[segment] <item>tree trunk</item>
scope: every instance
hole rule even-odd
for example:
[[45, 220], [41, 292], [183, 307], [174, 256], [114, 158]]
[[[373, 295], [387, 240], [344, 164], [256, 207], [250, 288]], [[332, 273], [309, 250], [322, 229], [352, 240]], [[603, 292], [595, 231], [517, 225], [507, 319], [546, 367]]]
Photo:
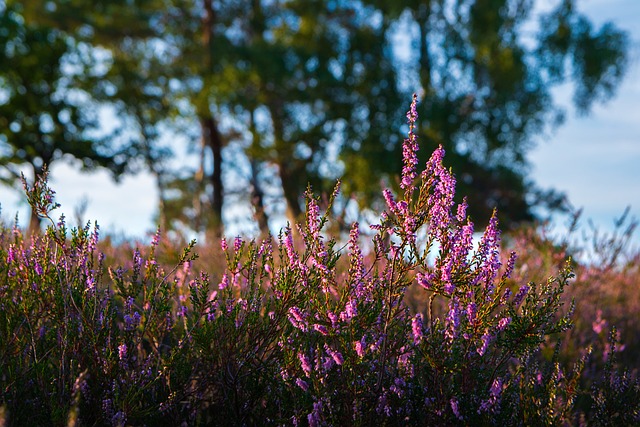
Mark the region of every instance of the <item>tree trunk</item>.
[[[212, 222], [208, 227], [216, 238], [222, 237], [223, 233], [222, 211], [223, 203], [222, 160], [222, 151], [223, 141], [217, 125], [212, 114], [207, 100], [204, 105], [201, 106], [200, 121], [203, 138], [203, 142], [211, 149], [213, 160], [213, 171], [210, 178], [213, 189], [212, 198]], [[202, 43], [204, 50], [204, 56], [205, 70], [208, 72], [212, 71], [214, 59], [213, 54], [213, 25], [215, 21], [215, 12], [213, 8], [212, 0], [203, 0], [203, 4], [205, 13], [202, 19]]]
[[428, 49], [428, 43], [427, 39], [429, 31], [429, 20], [431, 12], [431, 1], [427, 1], [419, 6], [416, 17], [420, 30], [419, 57], [420, 71], [420, 81], [425, 94], [423, 96], [428, 103], [433, 91], [431, 76], [431, 60]]
[[258, 179], [258, 169], [259, 165], [258, 162], [252, 159], [250, 162], [251, 170], [251, 178], [250, 182], [251, 186], [251, 200], [254, 210], [254, 217], [258, 224], [261, 235], [265, 236], [269, 234], [270, 230], [268, 224], [268, 216], [265, 211], [264, 198], [264, 193]]
[[[34, 206], [31, 206], [31, 210], [28, 229], [27, 230], [27, 235], [38, 234], [41, 230], [41, 219], [38, 214]], [[32, 188], [43, 173], [43, 168], [32, 164], [33, 176], [33, 181]]]
[[211, 116], [200, 119], [204, 141], [211, 150], [213, 157], [213, 171], [210, 177], [210, 181], [212, 186], [212, 223], [208, 225], [215, 237], [221, 237], [223, 233], [222, 211], [223, 205], [223, 185], [221, 169], [222, 167], [222, 148], [223, 144], [222, 137], [214, 120]]
[[250, 121], [249, 125], [252, 136], [252, 148], [248, 155], [250, 163], [251, 171], [250, 183], [251, 187], [251, 201], [254, 211], [254, 218], [258, 224], [261, 235], [265, 236], [269, 234], [270, 232], [268, 224], [268, 215], [266, 214], [264, 200], [264, 192], [258, 177], [258, 170], [260, 166], [259, 162], [255, 157], [261, 148], [261, 138], [256, 128], [255, 123], [254, 111], [252, 111], [250, 117]]
[[296, 185], [297, 178], [293, 173], [290, 162], [293, 162], [293, 158], [288, 160], [280, 157], [278, 162], [279, 174], [281, 179], [284, 196], [286, 203], [286, 215], [292, 228], [297, 223], [301, 221], [303, 211], [300, 206], [298, 190], [298, 185]]

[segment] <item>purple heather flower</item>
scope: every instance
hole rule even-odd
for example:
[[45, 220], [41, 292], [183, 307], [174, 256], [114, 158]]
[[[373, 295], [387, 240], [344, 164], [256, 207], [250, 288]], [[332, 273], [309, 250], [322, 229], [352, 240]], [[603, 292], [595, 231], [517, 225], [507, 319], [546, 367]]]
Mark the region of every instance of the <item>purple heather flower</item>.
[[491, 334], [490, 336], [488, 332], [485, 332], [481, 338], [482, 342], [482, 346], [477, 349], [477, 353], [481, 356], [485, 354], [489, 344], [491, 340]]
[[479, 244], [478, 254], [483, 263], [481, 273], [478, 277], [478, 281], [490, 287], [490, 294], [493, 289], [492, 283], [496, 276], [501, 265], [500, 258], [500, 232], [498, 224], [497, 214], [495, 210], [484, 233]]
[[342, 356], [341, 353], [332, 349], [326, 344], [325, 343], [324, 348], [325, 350], [338, 365], [342, 365], [344, 361]]
[[228, 248], [227, 242], [225, 238], [223, 238], [220, 240], [220, 244], [222, 251], [226, 251]]
[[394, 384], [390, 386], [390, 391], [394, 393], [399, 397], [400, 397], [401, 399], [404, 394], [404, 389], [406, 385], [405, 381], [402, 378], [398, 377], [394, 379]]
[[313, 329], [323, 335], [328, 335], [328, 331], [326, 327], [324, 325], [314, 324], [312, 326]]
[[292, 264], [297, 264], [297, 255], [294, 250], [292, 232], [290, 227], [286, 227], [284, 232], [285, 234], [283, 244], [286, 250], [289, 259]]
[[238, 253], [241, 247], [243, 242], [241, 237], [237, 236], [239, 237], [235, 237], [234, 242], [234, 249], [235, 253]]
[[123, 426], [126, 424], [127, 419], [126, 415], [123, 411], [119, 411], [112, 417], [111, 421], [112, 425]]
[[387, 205], [392, 213], [396, 213], [397, 211], [397, 205], [395, 201], [392, 193], [389, 189], [385, 189], [384, 191], [383, 189], [383, 195], [387, 204]]
[[410, 109], [407, 115], [409, 129], [408, 138], [404, 140], [403, 147], [403, 164], [401, 188], [406, 189], [410, 189], [416, 176], [416, 166], [418, 162], [417, 153], [418, 149], [417, 138], [414, 132], [415, 126], [418, 116], [416, 109], [417, 103], [417, 95], [414, 93]]
[[354, 317], [358, 314], [357, 307], [357, 302], [353, 299], [350, 297], [345, 306], [345, 307], [344, 311], [340, 313], [340, 319], [345, 322], [348, 321]]
[[119, 358], [120, 360], [124, 360], [126, 358], [127, 352], [127, 348], [126, 344], [120, 344], [122, 345], [118, 346], [118, 352]]
[[443, 266], [441, 269], [441, 280], [444, 285], [444, 289], [449, 295], [453, 294], [456, 288], [452, 280], [451, 274], [453, 266], [452, 263], [453, 259], [449, 259]]
[[419, 273], [417, 273], [416, 276], [417, 281], [419, 285], [428, 290], [430, 290], [432, 286], [433, 280], [434, 279], [432, 274], [430, 273], [425, 274]]
[[517, 255], [515, 251], [512, 251], [509, 258], [507, 262], [507, 265], [504, 273], [503, 276], [504, 279], [510, 278], [515, 266], [515, 262], [517, 258]]
[[490, 394], [488, 399], [483, 401], [482, 402], [479, 409], [478, 408], [478, 413], [484, 412], [492, 410], [495, 411], [495, 407], [499, 402], [503, 387], [503, 382], [501, 378], [496, 378], [493, 382], [489, 392]]
[[455, 297], [450, 300], [449, 305], [449, 310], [445, 321], [446, 327], [445, 334], [445, 338], [450, 342], [454, 340], [458, 335], [458, 331], [460, 323], [460, 312], [459, 301], [457, 297]]
[[339, 319], [337, 315], [331, 311], [328, 311], [327, 313], [327, 317], [330, 319], [331, 323], [331, 327], [335, 329], [338, 327], [338, 321]]
[[[349, 277], [353, 279], [358, 284], [364, 279], [365, 270], [362, 253], [358, 244], [359, 230], [359, 226], [358, 222], [354, 222], [351, 228], [348, 245], [351, 258], [351, 262], [349, 270]], [[359, 294], [362, 290], [357, 288], [355, 293]], [[363, 295], [358, 295], [359, 297]]]
[[311, 193], [307, 193], [308, 200], [307, 217], [307, 226], [309, 230], [311, 236], [310, 237], [314, 240], [318, 239], [319, 233], [320, 220], [319, 215], [319, 208], [317, 203], [315, 199], [313, 198]]
[[309, 387], [307, 383], [303, 380], [299, 378], [297, 378], [296, 381], [296, 385], [298, 385], [303, 391], [307, 391]]
[[423, 318], [422, 313], [417, 313], [412, 320], [412, 331], [414, 342], [414, 344], [418, 344], [422, 340], [423, 336]]
[[468, 321], [473, 324], [476, 318], [477, 311], [477, 307], [475, 303], [471, 302], [467, 307], [467, 311], [466, 309]]
[[452, 399], [451, 397], [450, 403], [452, 410], [454, 414], [459, 420], [463, 420], [464, 419], [461, 414], [459, 410], [459, 407], [457, 399], [454, 396]]
[[10, 244], [9, 247], [7, 257], [7, 264], [8, 264], [12, 263], [15, 259], [15, 248], [13, 244]]
[[335, 362], [333, 358], [331, 357], [324, 357], [324, 361], [322, 364], [322, 368], [324, 372], [326, 372], [330, 370], [335, 364]]
[[314, 402], [313, 404], [313, 408], [312, 412], [308, 414], [307, 419], [308, 419], [309, 427], [318, 427], [320, 424], [322, 420], [321, 421], [322, 407], [322, 402]]
[[365, 337], [363, 336], [360, 341], [355, 341], [354, 344], [354, 348], [355, 350], [357, 355], [361, 358], [364, 356], [366, 347]]
[[512, 294], [512, 291], [508, 288], [506, 288], [499, 302], [499, 303], [501, 306], [505, 304], [508, 301]]
[[607, 322], [606, 320], [602, 318], [602, 310], [598, 308], [596, 315], [596, 320], [592, 323], [592, 327], [593, 331], [597, 334], [600, 334], [607, 326]]
[[307, 377], [310, 377], [312, 371], [312, 367], [308, 357], [302, 353], [298, 353], [298, 357], [301, 363], [301, 368], [302, 366], [303, 371]]
[[43, 270], [40, 264], [36, 261], [34, 263], [34, 269], [37, 275], [40, 276], [43, 274]]
[[453, 250], [451, 256], [451, 261], [452, 265], [463, 266], [467, 265], [467, 259], [469, 254], [473, 248], [473, 241], [474, 225], [469, 219], [466, 224], [461, 227], [454, 235], [453, 240]]
[[511, 321], [511, 317], [507, 317], [500, 319], [500, 321], [498, 323], [498, 328], [497, 326], [498, 331], [502, 331], [509, 325]]
[[415, 217], [411, 215], [407, 215], [403, 223], [403, 230], [407, 240], [410, 243], [415, 243], [416, 237], [415, 233], [417, 228], [416, 223]]
[[229, 278], [227, 273], [224, 273], [222, 277], [222, 279], [218, 286], [219, 291], [220, 290], [224, 290], [229, 284]]
[[466, 217], [466, 211], [468, 206], [467, 203], [466, 196], [465, 196], [462, 203], [460, 203], [457, 207], [456, 220], [457, 218], [458, 222], [463, 223]]
[[125, 314], [124, 317], [124, 323], [125, 321], [124, 329], [128, 331], [132, 330], [134, 328], [133, 324], [133, 320], [131, 316], [129, 314]]
[[519, 306], [525, 297], [528, 293], [530, 289], [531, 288], [527, 285], [522, 285], [524, 286], [521, 286], [518, 292], [515, 296], [513, 300], [513, 304], [516, 306]]
[[[160, 228], [157, 228], [156, 233], [155, 233], [151, 243], [151, 246], [156, 247], [158, 246], [160, 240], [160, 236], [161, 232]], [[96, 226], [97, 228], [97, 225]]]
[[292, 325], [297, 328], [305, 332], [307, 331], [307, 323], [302, 312], [301, 312], [299, 308], [294, 306], [289, 309], [289, 313], [288, 318]]

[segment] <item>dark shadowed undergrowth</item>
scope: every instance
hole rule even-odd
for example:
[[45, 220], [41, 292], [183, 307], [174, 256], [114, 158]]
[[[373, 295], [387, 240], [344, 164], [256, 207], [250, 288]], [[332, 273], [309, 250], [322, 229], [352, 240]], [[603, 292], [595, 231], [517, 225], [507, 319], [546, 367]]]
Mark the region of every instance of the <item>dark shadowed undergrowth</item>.
[[[27, 239], [18, 227], [1, 229], [0, 241], [0, 422], [9, 425], [534, 425], [631, 425], [639, 423], [640, 390], [633, 367], [638, 367], [638, 257], [622, 264], [585, 266], [569, 259], [567, 247], [559, 247], [535, 231], [523, 232], [503, 249], [495, 214], [476, 243], [474, 224], [466, 214], [466, 203], [454, 203], [455, 179], [443, 165], [444, 149], [436, 149], [420, 174], [417, 170], [415, 97], [408, 116], [410, 132], [404, 143], [404, 161], [398, 195], [385, 189], [386, 207], [367, 242], [355, 222], [345, 243], [323, 231], [331, 221], [331, 209], [320, 212], [318, 199], [308, 190], [305, 222], [262, 241], [222, 240], [219, 248], [206, 247], [207, 261], [197, 260], [192, 242], [182, 252], [156, 234], [149, 246], [111, 246], [100, 243], [98, 227], [67, 228], [64, 218], [52, 222], [45, 233]], [[45, 219], [56, 206], [45, 177], [26, 190], [31, 203]]]

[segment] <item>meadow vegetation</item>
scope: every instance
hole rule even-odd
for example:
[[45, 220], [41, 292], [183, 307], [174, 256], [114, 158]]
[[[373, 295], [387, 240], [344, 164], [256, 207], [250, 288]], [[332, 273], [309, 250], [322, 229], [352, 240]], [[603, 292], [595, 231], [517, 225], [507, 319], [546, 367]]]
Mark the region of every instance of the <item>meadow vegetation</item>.
[[[13, 425], [517, 425], [634, 425], [640, 424], [639, 341], [640, 254], [623, 245], [626, 234], [587, 247], [547, 237], [543, 228], [520, 230], [502, 238], [495, 213], [484, 230], [476, 230], [465, 203], [454, 202], [456, 179], [447, 167], [444, 149], [438, 146], [422, 170], [417, 170], [416, 97], [407, 115], [410, 130], [403, 147], [403, 166], [397, 194], [384, 189], [386, 207], [370, 230], [353, 223], [348, 236], [330, 235], [332, 208], [320, 209], [320, 198], [307, 190], [305, 221], [261, 240], [227, 239], [198, 248], [193, 241], [182, 250], [157, 232], [149, 245], [115, 244], [100, 240], [98, 226], [68, 228], [64, 217], [53, 220], [54, 196], [44, 176], [26, 191], [33, 210], [51, 222], [45, 233], [26, 237], [18, 225], [0, 229], [0, 424]], [[587, 260], [579, 251], [587, 249], [594, 258]]]

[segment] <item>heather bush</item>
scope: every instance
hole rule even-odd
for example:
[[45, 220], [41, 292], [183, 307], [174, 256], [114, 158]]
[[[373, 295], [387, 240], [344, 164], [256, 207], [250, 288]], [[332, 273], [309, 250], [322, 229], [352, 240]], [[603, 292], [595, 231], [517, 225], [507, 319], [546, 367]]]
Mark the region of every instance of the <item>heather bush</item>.
[[[638, 423], [639, 387], [633, 374], [616, 370], [617, 333], [612, 330], [602, 355], [604, 366], [590, 365], [588, 342], [566, 350], [575, 305], [564, 296], [575, 280], [570, 259], [563, 262], [551, 277], [531, 282], [516, 264], [516, 252], [503, 256], [496, 214], [475, 245], [473, 221], [466, 215], [466, 202], [454, 203], [455, 179], [443, 165], [444, 149], [437, 147], [421, 173], [417, 173], [416, 97], [408, 113], [409, 135], [405, 141], [399, 195], [385, 189], [386, 209], [367, 242], [358, 223], [353, 224], [347, 240], [324, 232], [331, 220], [331, 204], [321, 213], [319, 199], [308, 189], [305, 221], [264, 240], [224, 239], [214, 253], [225, 260], [225, 268], [195, 270], [194, 241], [175, 257], [173, 267], [167, 267], [168, 249], [159, 263], [160, 232], [147, 248], [131, 247], [130, 260], [118, 267], [99, 251], [99, 227], [67, 228], [63, 217], [56, 223], [49, 214], [56, 206], [45, 176], [27, 191], [31, 205], [51, 223], [45, 234], [26, 239], [17, 227], [2, 229], [0, 263], [0, 419], [14, 425], [540, 425]], [[592, 381], [584, 382], [585, 367], [592, 366]]]

